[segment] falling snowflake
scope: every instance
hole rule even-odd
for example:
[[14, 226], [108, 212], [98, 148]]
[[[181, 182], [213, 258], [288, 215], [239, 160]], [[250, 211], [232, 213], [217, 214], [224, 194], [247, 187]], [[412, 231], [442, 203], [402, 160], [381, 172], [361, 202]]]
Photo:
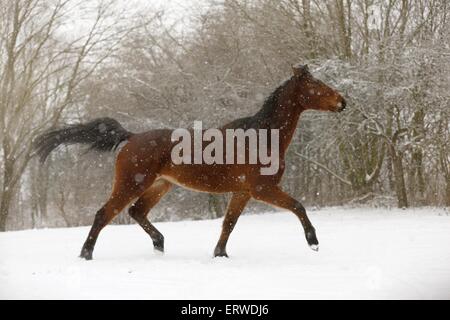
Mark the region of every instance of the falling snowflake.
[[140, 173], [139, 173], [135, 175], [134, 178], [134, 179], [136, 183], [140, 183], [143, 182], [143, 181], [145, 177], [145, 175]]
[[107, 129], [106, 125], [104, 123], [100, 123], [102, 124], [99, 124], [98, 128], [100, 132], [100, 133], [104, 133]]

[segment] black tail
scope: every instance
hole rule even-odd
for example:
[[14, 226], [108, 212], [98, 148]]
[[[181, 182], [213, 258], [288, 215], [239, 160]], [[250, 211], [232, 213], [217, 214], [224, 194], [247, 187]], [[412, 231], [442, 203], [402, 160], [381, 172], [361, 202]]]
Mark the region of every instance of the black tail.
[[123, 141], [129, 138], [133, 133], [129, 132], [122, 127], [119, 122], [111, 118], [100, 118], [84, 124], [71, 125], [61, 129], [53, 130], [43, 134], [36, 139], [34, 143], [34, 147], [40, 158], [41, 162], [45, 161], [49, 154], [61, 144], [73, 144], [78, 143], [89, 144], [91, 149], [93, 149], [104, 152], [114, 150]]

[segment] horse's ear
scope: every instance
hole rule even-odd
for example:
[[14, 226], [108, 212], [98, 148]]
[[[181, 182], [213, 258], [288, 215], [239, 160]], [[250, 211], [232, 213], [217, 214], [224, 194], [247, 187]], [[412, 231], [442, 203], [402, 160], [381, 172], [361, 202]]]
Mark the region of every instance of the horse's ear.
[[297, 64], [299, 65], [293, 65], [292, 68], [293, 74], [296, 76], [303, 76], [305, 74], [309, 73], [309, 70], [308, 65], [301, 65]]

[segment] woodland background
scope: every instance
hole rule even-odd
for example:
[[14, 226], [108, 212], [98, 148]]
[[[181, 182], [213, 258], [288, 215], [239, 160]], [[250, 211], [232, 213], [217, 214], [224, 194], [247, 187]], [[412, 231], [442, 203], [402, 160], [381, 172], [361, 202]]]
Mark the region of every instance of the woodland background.
[[[314, 75], [339, 89], [348, 99], [347, 111], [338, 115], [311, 111], [304, 113], [288, 153], [288, 165], [283, 182], [284, 188], [308, 207], [344, 205], [393, 206], [450, 206], [450, 23], [450, 2], [443, 0], [232, 0], [194, 2], [186, 17], [170, 18], [164, 10], [153, 8], [150, 1], [139, 9], [127, 7], [120, 1], [38, 0], [0, 0], [0, 231], [39, 227], [88, 225], [109, 194], [113, 177], [114, 154], [94, 154], [78, 146], [62, 147], [41, 167], [33, 154], [31, 145], [34, 138], [49, 128], [105, 116], [116, 118], [130, 131], [138, 132], [161, 127], [190, 127], [194, 120], [202, 120], [205, 126], [214, 126], [257, 112], [265, 99], [290, 73], [291, 64], [308, 63]], [[165, 197], [151, 213], [151, 220], [203, 219], [224, 215], [227, 196], [195, 193], [177, 188]], [[131, 223], [129, 216], [122, 213], [115, 223]], [[262, 206], [253, 202], [247, 210], [258, 211]]]

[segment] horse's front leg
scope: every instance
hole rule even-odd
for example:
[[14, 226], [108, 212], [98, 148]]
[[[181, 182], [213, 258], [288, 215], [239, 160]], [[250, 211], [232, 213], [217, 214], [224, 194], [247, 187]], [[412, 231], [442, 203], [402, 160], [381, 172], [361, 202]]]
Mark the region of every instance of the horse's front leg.
[[226, 250], [226, 245], [230, 235], [237, 221], [245, 206], [250, 198], [250, 194], [242, 192], [244, 193], [233, 193], [232, 197], [229, 202], [227, 210], [223, 222], [221, 235], [219, 240], [214, 251], [214, 256], [217, 257], [217, 256], [228, 257]]
[[318, 251], [319, 247], [319, 243], [316, 236], [315, 230], [310, 221], [302, 204], [283, 191], [277, 186], [266, 186], [251, 191], [252, 197], [259, 201], [264, 202], [273, 206], [289, 210], [293, 212], [300, 220], [304, 229], [306, 239], [308, 243], [312, 250]]

